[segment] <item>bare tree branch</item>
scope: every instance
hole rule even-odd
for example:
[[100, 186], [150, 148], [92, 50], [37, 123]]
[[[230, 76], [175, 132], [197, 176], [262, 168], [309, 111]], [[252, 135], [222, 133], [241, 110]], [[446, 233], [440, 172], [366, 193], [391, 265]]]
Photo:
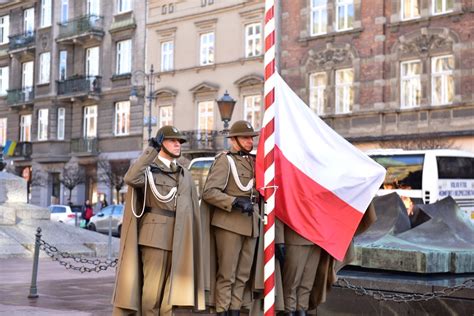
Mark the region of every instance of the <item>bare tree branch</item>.
[[111, 162], [102, 158], [97, 161], [99, 182], [104, 183], [114, 188], [117, 194], [117, 201], [119, 201], [119, 193], [125, 184], [124, 177], [129, 168], [130, 164], [129, 160], [117, 160]]
[[69, 203], [71, 203], [71, 197], [73, 189], [78, 185], [85, 182], [85, 171], [73, 157], [69, 162], [65, 164], [61, 174], [60, 181], [69, 191]]

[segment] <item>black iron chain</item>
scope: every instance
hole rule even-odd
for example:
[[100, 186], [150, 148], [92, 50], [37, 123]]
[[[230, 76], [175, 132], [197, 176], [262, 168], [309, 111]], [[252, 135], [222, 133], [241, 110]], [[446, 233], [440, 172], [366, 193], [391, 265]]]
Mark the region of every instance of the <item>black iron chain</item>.
[[[42, 239], [40, 239], [40, 249], [44, 251], [54, 261], [56, 261], [67, 269], [78, 271], [82, 273], [87, 272], [99, 272], [107, 270], [109, 268], [116, 268], [119, 259], [109, 259], [103, 260], [97, 259], [89, 259], [81, 257], [77, 257], [67, 252], [62, 252]], [[84, 265], [77, 266], [73, 263], [80, 263]], [[92, 267], [85, 266], [90, 264]]]
[[474, 279], [467, 279], [462, 283], [458, 285], [444, 288], [443, 290], [423, 293], [409, 293], [411, 294], [387, 292], [385, 291], [367, 289], [361, 286], [357, 286], [352, 284], [347, 280], [343, 278], [339, 278], [335, 285], [335, 286], [343, 288], [347, 288], [353, 290], [358, 295], [366, 295], [371, 297], [379, 301], [409, 302], [413, 302], [426, 301], [440, 297], [450, 296], [453, 293], [463, 289], [474, 289]]

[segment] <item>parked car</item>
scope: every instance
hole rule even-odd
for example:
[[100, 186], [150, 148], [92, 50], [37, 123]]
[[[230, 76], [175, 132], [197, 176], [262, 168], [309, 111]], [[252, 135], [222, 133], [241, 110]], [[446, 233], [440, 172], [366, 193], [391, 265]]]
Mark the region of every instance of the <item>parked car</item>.
[[73, 211], [70, 206], [66, 205], [51, 205], [47, 208], [49, 208], [50, 214], [50, 219], [54, 221], [62, 222], [71, 225], [75, 225], [76, 221], [75, 217], [77, 216], [77, 221], [78, 225], [81, 219], [81, 215], [80, 211], [78, 212], [75, 210]]
[[123, 205], [110, 205], [100, 210], [100, 212], [95, 215], [91, 218], [87, 228], [93, 231], [96, 231], [100, 233], [108, 234], [109, 230], [109, 223], [111, 221], [112, 235], [120, 237], [121, 230], [123, 217]]

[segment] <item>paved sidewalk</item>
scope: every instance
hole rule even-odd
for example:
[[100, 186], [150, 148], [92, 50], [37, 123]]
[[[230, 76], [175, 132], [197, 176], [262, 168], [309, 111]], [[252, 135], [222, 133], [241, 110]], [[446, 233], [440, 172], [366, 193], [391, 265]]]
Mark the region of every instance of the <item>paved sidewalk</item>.
[[15, 315], [42, 316], [51, 315], [94, 316], [111, 315], [112, 307], [110, 303], [114, 284], [115, 268], [100, 272], [82, 273], [66, 269], [58, 263], [46, 258], [40, 259], [37, 285], [39, 297], [35, 299], [28, 299], [32, 270], [32, 259], [25, 259], [0, 259], [0, 315]]

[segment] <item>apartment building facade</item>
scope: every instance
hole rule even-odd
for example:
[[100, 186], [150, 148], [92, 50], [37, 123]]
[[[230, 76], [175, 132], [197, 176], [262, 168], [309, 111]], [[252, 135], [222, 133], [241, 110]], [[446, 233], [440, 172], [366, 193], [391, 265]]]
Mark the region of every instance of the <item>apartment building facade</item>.
[[82, 204], [87, 198], [96, 203], [101, 193], [106, 195], [109, 203], [118, 199], [110, 185], [101, 180], [98, 161], [105, 160], [112, 164], [127, 164], [139, 154], [142, 148], [143, 98], [136, 103], [130, 103], [129, 98], [132, 87], [132, 75], [135, 70], [143, 69], [145, 40], [145, 2], [136, 0], [29, 0], [25, 1], [9, 1], [0, 5], [0, 145], [4, 145], [8, 139], [18, 143], [12, 156], [7, 157], [9, 168], [29, 181], [30, 203], [45, 206], [55, 203], [68, 204], [68, 192], [60, 182], [63, 166], [72, 159], [78, 162], [85, 172], [85, 181], [74, 189], [71, 203]]
[[280, 71], [283, 77], [300, 97], [319, 115], [340, 134], [361, 148], [366, 149], [382, 146], [403, 146], [409, 142], [418, 144], [427, 143], [433, 146], [447, 146], [474, 152], [474, 37], [474, 5], [471, 1], [453, 0], [394, 0], [372, 1], [350, 0], [306, 0], [297, 2], [281, 1], [281, 30]]
[[[161, 0], [149, 0], [147, 28], [147, 70], [153, 65], [160, 75], [160, 79], [152, 92], [154, 99], [151, 115], [154, 122], [153, 135], [161, 125], [173, 124], [186, 133], [189, 140], [183, 147], [183, 153], [188, 158], [203, 155], [213, 155], [224, 148], [222, 132], [223, 127], [216, 100], [220, 99], [226, 91], [236, 102], [230, 125], [237, 120], [245, 119], [251, 122], [258, 131], [261, 127], [263, 108], [263, 31], [264, 1], [245, 1], [231, 0], [225, 1], [203, 0], [177, 1]], [[145, 117], [150, 113], [145, 106]]]

